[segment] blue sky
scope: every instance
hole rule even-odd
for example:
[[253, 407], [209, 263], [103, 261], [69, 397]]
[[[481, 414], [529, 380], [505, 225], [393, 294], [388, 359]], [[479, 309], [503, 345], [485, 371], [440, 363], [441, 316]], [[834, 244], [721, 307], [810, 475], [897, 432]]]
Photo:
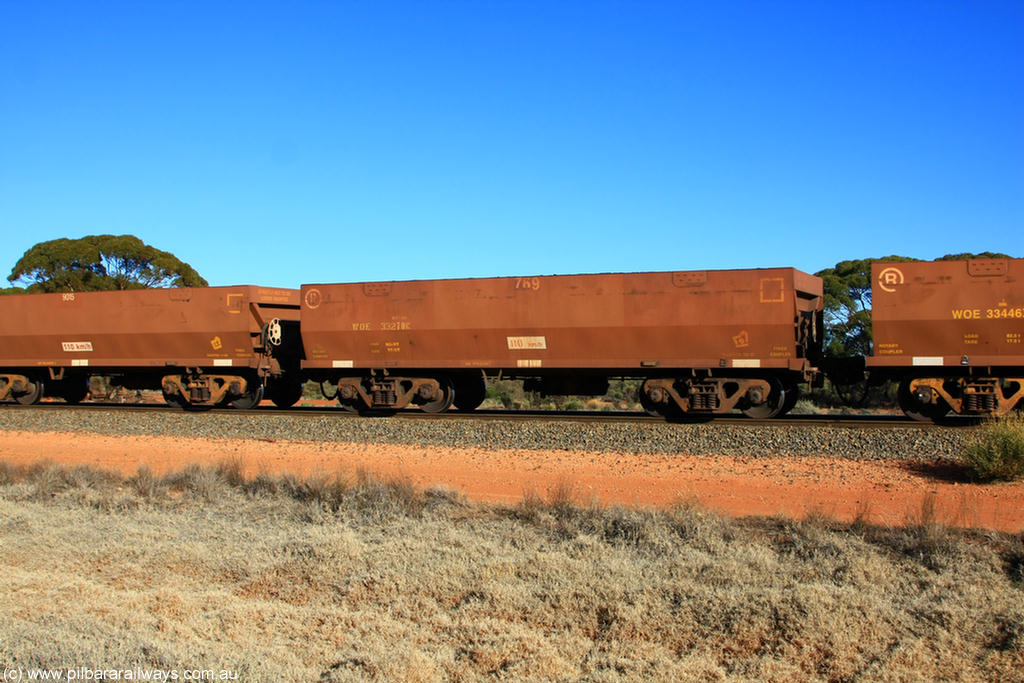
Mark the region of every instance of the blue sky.
[[214, 285], [249, 283], [290, 286], [313, 282], [594, 272], [792, 266], [814, 272], [844, 259], [899, 254], [925, 259], [968, 250], [1024, 254], [1024, 7], [1021, 2], [306, 2], [0, 2], [0, 269], [5, 277], [24, 251], [40, 240], [104, 233], [130, 233], [187, 261]]

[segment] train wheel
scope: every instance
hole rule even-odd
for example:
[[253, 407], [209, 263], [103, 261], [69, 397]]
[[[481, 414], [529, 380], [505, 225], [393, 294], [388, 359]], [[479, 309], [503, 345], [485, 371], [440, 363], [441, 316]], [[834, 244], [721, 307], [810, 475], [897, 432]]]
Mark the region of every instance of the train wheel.
[[795, 406], [799, 399], [801, 393], [799, 387], [794, 384], [785, 386], [785, 399], [781, 410], [779, 416], [788, 414]]
[[69, 383], [65, 382], [60, 391], [60, 395], [68, 404], [77, 404], [86, 398], [89, 392], [89, 383], [80, 380]]
[[765, 401], [757, 405], [749, 406], [741, 410], [747, 416], [754, 419], [769, 419], [777, 416], [783, 413], [786, 406], [786, 391], [781, 381], [777, 379], [773, 378], [768, 380], [771, 387], [771, 392]]
[[278, 408], [289, 408], [299, 401], [303, 393], [303, 382], [289, 381], [276, 381], [270, 383], [267, 390], [268, 397]]
[[641, 406], [648, 415], [658, 417], [663, 416], [658, 404], [654, 403], [648, 396], [641, 385], [638, 389], [638, 400]]
[[661, 404], [656, 414], [671, 422], [680, 422], [703, 421], [711, 419], [711, 414], [692, 411], [684, 411], [673, 400], [668, 403]]
[[[671, 391], [659, 381], [647, 380], [638, 389], [637, 398], [644, 410], [651, 416], [662, 417], [669, 421], [682, 420], [687, 414], [676, 402]], [[653, 382], [649, 386], [648, 382]]]
[[264, 387], [261, 383], [255, 389], [251, 389], [241, 396], [231, 401], [230, 405], [234, 408], [242, 410], [249, 410], [255, 408], [262, 401], [264, 393]]
[[29, 390], [14, 397], [19, 404], [26, 405], [31, 405], [39, 403], [43, 396], [43, 383], [40, 381], [29, 384]]
[[917, 421], [937, 421], [944, 417], [949, 411], [948, 405], [940, 399], [936, 404], [921, 402], [910, 390], [910, 379], [905, 379], [900, 384], [898, 391], [898, 401], [901, 409], [907, 416]]
[[434, 400], [419, 405], [420, 409], [428, 413], [440, 413], [446, 411], [453, 403], [455, 394], [451, 380], [446, 377], [438, 377], [437, 379], [440, 388], [437, 396]]
[[354, 402], [350, 401], [343, 401], [339, 398], [339, 406], [343, 411], [351, 413], [360, 413], [360, 406]]
[[180, 408], [184, 408], [184, 399], [177, 393], [169, 393], [164, 390], [163, 395], [164, 401], [168, 404]]
[[458, 410], [463, 411], [472, 411], [479, 407], [486, 397], [487, 385], [482, 375], [479, 377], [474, 377], [466, 378], [456, 383], [453, 403]]

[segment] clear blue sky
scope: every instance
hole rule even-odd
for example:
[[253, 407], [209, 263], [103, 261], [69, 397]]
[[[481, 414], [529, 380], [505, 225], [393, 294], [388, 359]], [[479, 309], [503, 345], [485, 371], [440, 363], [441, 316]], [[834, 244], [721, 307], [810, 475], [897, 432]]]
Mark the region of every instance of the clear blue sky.
[[0, 2], [0, 270], [5, 277], [24, 251], [42, 239], [129, 232], [191, 264], [214, 285], [250, 283], [284, 286], [313, 282], [618, 271], [789, 266], [815, 271], [845, 259], [898, 254], [928, 259], [954, 252], [993, 250], [1024, 257], [1024, 2], [580, 2], [468, 0], [464, 2]]

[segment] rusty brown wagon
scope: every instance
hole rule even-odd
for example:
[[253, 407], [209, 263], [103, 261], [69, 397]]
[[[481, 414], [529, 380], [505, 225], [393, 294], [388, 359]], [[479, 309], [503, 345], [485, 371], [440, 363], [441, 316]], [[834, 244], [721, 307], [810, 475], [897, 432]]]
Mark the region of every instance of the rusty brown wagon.
[[427, 411], [476, 408], [484, 398], [487, 377], [524, 378], [527, 387], [548, 394], [604, 394], [610, 377], [641, 378], [640, 401], [649, 411], [667, 415], [724, 413], [738, 408], [750, 416], [769, 417], [784, 413], [795, 403], [799, 385], [814, 378], [821, 345], [822, 280], [792, 268], [569, 275], [302, 285], [303, 372], [334, 392], [342, 406], [354, 410], [393, 410], [412, 405]]
[[302, 392], [296, 376], [301, 354], [298, 330], [299, 290], [244, 286], [11, 295], [0, 298], [0, 400], [12, 399], [25, 404], [38, 402], [44, 393], [77, 403], [86, 396], [90, 375], [109, 376], [126, 389], [161, 389], [167, 401], [187, 407], [207, 407], [227, 403], [244, 408], [257, 404], [265, 394], [281, 406], [293, 404]]
[[889, 379], [899, 382], [899, 402], [905, 414], [920, 420], [938, 419], [947, 414], [1002, 416], [1021, 405], [1024, 398], [1024, 259], [981, 259], [957, 261], [878, 263], [872, 265], [872, 294], [873, 354], [866, 362], [873, 381]]

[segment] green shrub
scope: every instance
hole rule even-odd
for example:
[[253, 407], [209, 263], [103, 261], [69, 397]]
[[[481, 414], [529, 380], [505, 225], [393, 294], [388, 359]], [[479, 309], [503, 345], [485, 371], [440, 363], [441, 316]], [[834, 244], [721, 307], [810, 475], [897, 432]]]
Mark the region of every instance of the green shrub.
[[978, 481], [1009, 480], [1024, 478], [1024, 416], [1010, 416], [990, 422], [982, 426], [975, 441], [970, 444], [963, 458], [963, 463], [972, 477]]
[[[302, 400], [316, 400], [325, 398], [322, 391], [321, 384], [313, 381], [308, 381], [303, 384], [302, 395]], [[333, 392], [334, 390], [328, 387], [328, 392]]]

